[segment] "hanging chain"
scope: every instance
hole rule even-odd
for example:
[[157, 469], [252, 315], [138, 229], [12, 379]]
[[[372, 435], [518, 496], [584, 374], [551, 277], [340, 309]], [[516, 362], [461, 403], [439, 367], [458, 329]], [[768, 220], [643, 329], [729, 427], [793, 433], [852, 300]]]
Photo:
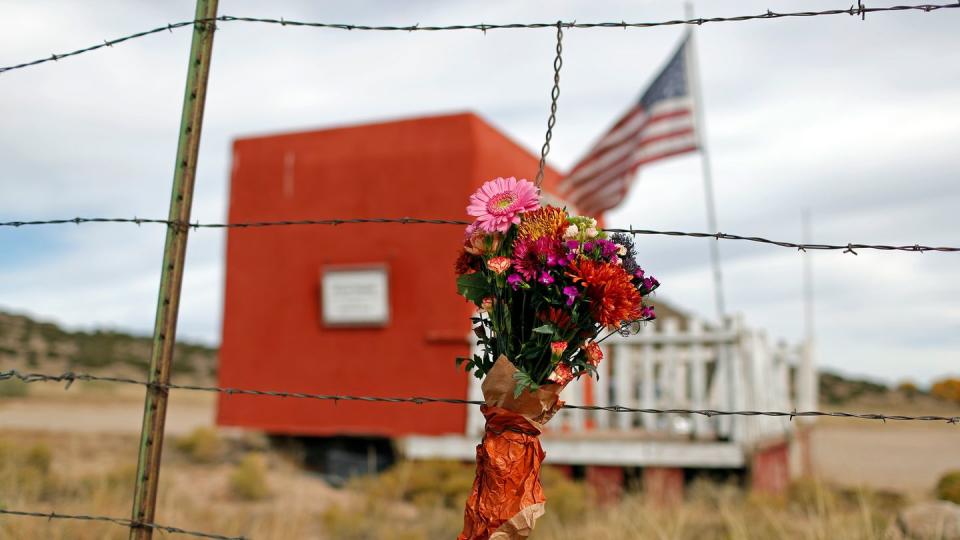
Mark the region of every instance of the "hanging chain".
[[563, 63], [562, 54], [563, 22], [559, 20], [556, 24], [557, 31], [556, 46], [556, 56], [553, 63], [554, 71], [554, 82], [551, 94], [551, 100], [550, 113], [547, 124], [547, 128], [545, 136], [545, 141], [542, 147], [538, 170], [535, 183], [539, 189], [543, 181], [546, 158], [550, 149], [550, 144], [552, 137], [552, 131], [556, 121], [557, 104], [559, 96], [560, 71]]

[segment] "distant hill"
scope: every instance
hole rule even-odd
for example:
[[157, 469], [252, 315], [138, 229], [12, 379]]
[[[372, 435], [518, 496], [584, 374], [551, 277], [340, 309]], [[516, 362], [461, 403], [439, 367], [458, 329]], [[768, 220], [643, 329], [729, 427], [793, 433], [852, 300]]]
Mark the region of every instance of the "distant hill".
[[[151, 350], [151, 338], [112, 331], [75, 332], [67, 331], [52, 323], [36, 321], [26, 316], [0, 312], [0, 369], [18, 369], [24, 371], [42, 371], [48, 373], [57, 373], [69, 370], [143, 378], [148, 367]], [[216, 379], [217, 349], [201, 345], [178, 342], [175, 349], [172, 375], [175, 379], [208, 382]]]
[[868, 398], [882, 397], [893, 391], [889, 386], [868, 380], [851, 378], [846, 378], [838, 374], [822, 370], [819, 375], [819, 393], [821, 402], [832, 405], [838, 405], [857, 400]]

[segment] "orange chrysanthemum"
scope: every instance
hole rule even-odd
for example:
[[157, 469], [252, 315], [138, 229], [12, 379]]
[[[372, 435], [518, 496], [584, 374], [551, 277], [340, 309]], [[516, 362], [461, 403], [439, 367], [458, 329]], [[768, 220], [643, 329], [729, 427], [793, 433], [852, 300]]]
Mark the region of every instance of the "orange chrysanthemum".
[[585, 296], [589, 298], [591, 315], [596, 321], [605, 326], [620, 326], [625, 322], [641, 318], [642, 298], [632, 281], [632, 277], [619, 265], [599, 262], [587, 259], [580, 259], [571, 264], [569, 274], [575, 282], [584, 287]]
[[545, 206], [536, 210], [522, 214], [521, 218], [521, 222], [518, 227], [518, 238], [522, 240], [536, 240], [540, 238], [552, 236], [557, 237], [562, 237], [563, 232], [567, 225], [567, 213], [562, 209], [551, 206]]

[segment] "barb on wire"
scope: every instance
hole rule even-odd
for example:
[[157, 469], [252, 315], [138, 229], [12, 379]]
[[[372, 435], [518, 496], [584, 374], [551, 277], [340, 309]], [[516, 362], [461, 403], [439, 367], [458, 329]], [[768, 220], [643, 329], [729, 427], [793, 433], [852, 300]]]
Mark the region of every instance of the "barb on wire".
[[[224, 15], [211, 19], [199, 19], [168, 24], [103, 42], [67, 53], [55, 54], [34, 60], [0, 68], [0, 73], [60, 60], [150, 35], [183, 27], [212, 22], [243, 22], [273, 24], [285, 27], [303, 27], [357, 31], [396, 31], [400, 32], [474, 30], [484, 32], [501, 29], [534, 29], [555, 27], [558, 23], [545, 23], [467, 24], [428, 26], [418, 24], [403, 26], [377, 26], [302, 21], [268, 18], [240, 17]], [[681, 25], [700, 25], [711, 23], [838, 15], [860, 16], [864, 20], [867, 13], [911, 11], [929, 12], [960, 7], [960, 3], [902, 5], [868, 8], [860, 4], [846, 8], [812, 11], [778, 13], [770, 10], [757, 14], [735, 16], [669, 20], [654, 22], [635, 22], [617, 21], [584, 23], [560, 21], [560, 26], [567, 29], [616, 28], [621, 29]]]
[[[316, 225], [374, 224], [430, 225], [469, 225], [469, 221], [457, 220], [416, 218], [410, 217], [388, 218], [315, 219], [220, 223], [189, 223], [160, 219], [95, 217], [91, 218], [77, 218], [62, 219], [0, 222], [0, 227], [15, 227], [44, 225], [100, 223], [159, 224], [176, 227], [197, 229], [206, 228], [255, 228], [285, 226]], [[735, 234], [637, 229], [632, 227], [626, 228], [605, 228], [604, 231], [613, 233], [617, 232], [635, 235], [649, 235], [747, 241], [806, 251], [814, 250], [835, 251], [857, 255], [856, 250], [868, 250], [916, 252], [960, 252], [960, 247], [922, 245], [918, 244], [906, 245], [868, 244], [860, 243], [832, 244], [810, 244], [773, 240], [756, 236], [744, 236]]]
[[[243, 395], [306, 399], [338, 402], [343, 401], [422, 404], [433, 403], [467, 405], [483, 405], [484, 401], [421, 396], [403, 397], [364, 396], [257, 390], [193, 385], [169, 384], [153, 384], [145, 381], [128, 378], [92, 375], [84, 373], [65, 372], [58, 375], [53, 375], [38, 373], [22, 373], [17, 370], [0, 371], [0, 381], [13, 378], [27, 383], [40, 382], [67, 382], [67, 387], [75, 381], [101, 381], [173, 389], [212, 392], [230, 395]], [[937, 421], [952, 424], [960, 424], [960, 416], [953, 417], [934, 415], [911, 416], [876, 413], [828, 412], [820, 411], [757, 411], [751, 410], [729, 411], [709, 409], [680, 409], [636, 408], [617, 405], [604, 406], [594, 405], [575, 405], [565, 404], [562, 408], [592, 411], [606, 411], [620, 413], [666, 414], [692, 414], [710, 417], [721, 416], [752, 416], [785, 417], [792, 419], [798, 417], [832, 417], [874, 420], [927, 421]]]
[[107, 522], [131, 528], [148, 528], [163, 532], [219, 540], [245, 540], [244, 536], [230, 536], [187, 530], [176, 527], [161, 525], [153, 523], [136, 522], [130, 519], [105, 516], [61, 514], [54, 512], [43, 513], [39, 512], [6, 509], [0, 507], [0, 515], [9, 515], [45, 518], [49, 520], [58, 519]]
[[554, 81], [551, 93], [551, 103], [544, 143], [541, 149], [541, 153], [538, 170], [535, 180], [535, 185], [539, 188], [543, 182], [546, 159], [550, 149], [550, 143], [552, 139], [552, 132], [556, 122], [557, 105], [560, 91], [559, 87], [560, 77], [560, 72], [563, 63], [562, 58], [562, 45], [563, 31], [562, 20], [556, 23], [557, 30], [556, 39], [556, 54], [553, 65], [554, 71]]

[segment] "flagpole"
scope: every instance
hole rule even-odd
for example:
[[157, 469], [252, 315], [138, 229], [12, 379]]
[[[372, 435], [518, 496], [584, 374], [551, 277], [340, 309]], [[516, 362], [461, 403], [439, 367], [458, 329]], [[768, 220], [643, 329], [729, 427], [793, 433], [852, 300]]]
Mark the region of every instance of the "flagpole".
[[[688, 75], [694, 99], [694, 112], [697, 142], [701, 159], [702, 173], [706, 203], [706, 212], [708, 232], [714, 233], [718, 232], [712, 180], [712, 170], [709, 153], [705, 139], [705, 123], [703, 115], [703, 102], [700, 85], [694, 32], [692, 27], [689, 31], [689, 39], [687, 49]], [[715, 303], [719, 321], [722, 325], [726, 314], [718, 240], [710, 241], [710, 253], [714, 283]], [[686, 19], [694, 19], [692, 3], [688, 2], [684, 4]]]
[[[810, 253], [804, 253], [803, 258], [804, 340], [803, 352], [800, 361], [799, 379], [800, 387], [797, 392], [798, 400], [797, 407], [803, 410], [816, 410], [818, 398], [815, 353], [814, 294], [812, 261]], [[809, 208], [802, 211], [802, 242], [806, 244], [811, 242], [811, 220]]]

